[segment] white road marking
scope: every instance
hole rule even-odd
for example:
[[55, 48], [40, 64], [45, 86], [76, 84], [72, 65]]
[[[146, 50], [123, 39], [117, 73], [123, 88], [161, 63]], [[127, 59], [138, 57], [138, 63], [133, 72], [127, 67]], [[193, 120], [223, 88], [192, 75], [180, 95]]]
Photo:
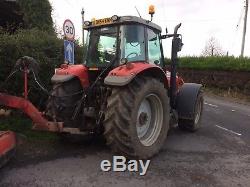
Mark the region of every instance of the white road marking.
[[218, 106], [216, 105], [210, 104], [205, 102], [204, 104], [212, 107], [218, 108]]
[[214, 125], [217, 127], [224, 130], [232, 133], [236, 135], [241, 136], [242, 134], [235, 132], [231, 130], [225, 128], [218, 125]]

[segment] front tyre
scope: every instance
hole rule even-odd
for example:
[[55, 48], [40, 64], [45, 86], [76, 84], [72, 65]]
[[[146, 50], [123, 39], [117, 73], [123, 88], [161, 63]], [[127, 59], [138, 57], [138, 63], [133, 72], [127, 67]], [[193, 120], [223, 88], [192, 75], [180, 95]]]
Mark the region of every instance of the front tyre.
[[112, 93], [108, 100], [107, 110], [105, 116], [104, 124], [105, 132], [104, 134], [108, 144], [114, 152], [122, 154], [130, 158], [134, 158], [147, 159], [159, 152], [166, 138], [169, 127], [169, 99], [167, 95], [167, 91], [159, 80], [148, 77], [143, 78], [137, 78], [128, 85], [124, 87], [117, 87], [113, 88]]
[[194, 115], [192, 119], [179, 119], [178, 125], [180, 129], [185, 130], [192, 132], [194, 132], [198, 130], [201, 126], [201, 121], [203, 110], [203, 104], [204, 102], [203, 93], [204, 92], [200, 91], [199, 92], [196, 99], [194, 111]]

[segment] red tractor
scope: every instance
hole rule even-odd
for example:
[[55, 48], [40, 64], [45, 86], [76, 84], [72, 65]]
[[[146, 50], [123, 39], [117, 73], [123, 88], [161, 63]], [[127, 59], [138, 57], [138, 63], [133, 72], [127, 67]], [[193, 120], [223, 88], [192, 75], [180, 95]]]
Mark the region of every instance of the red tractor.
[[[45, 112], [39, 112], [26, 98], [21, 98], [0, 93], [0, 105], [21, 109], [34, 121], [34, 129], [58, 132], [69, 138], [74, 138], [73, 135], [80, 135], [103, 134], [106, 139], [107, 144], [115, 152], [131, 158], [147, 159], [158, 153], [165, 141], [171, 122], [175, 121], [181, 129], [195, 131], [200, 127], [203, 104], [202, 84], [186, 83], [176, 75], [177, 63], [178, 63], [177, 54], [182, 48], [182, 36], [177, 32], [181, 24], [176, 26], [173, 34], [161, 34], [161, 27], [148, 20], [133, 16], [124, 16], [120, 17], [115, 15], [110, 18], [89, 21], [85, 21], [83, 28], [88, 32], [86, 49], [83, 64], [74, 65], [64, 64], [57, 68], [52, 78], [53, 88], [49, 95], [47, 107]], [[27, 73], [31, 73], [37, 81], [35, 69], [36, 63], [34, 59], [29, 57], [19, 59], [16, 67], [25, 73], [25, 93], [27, 93]], [[170, 72], [165, 68], [162, 40], [172, 37], [172, 54]]]

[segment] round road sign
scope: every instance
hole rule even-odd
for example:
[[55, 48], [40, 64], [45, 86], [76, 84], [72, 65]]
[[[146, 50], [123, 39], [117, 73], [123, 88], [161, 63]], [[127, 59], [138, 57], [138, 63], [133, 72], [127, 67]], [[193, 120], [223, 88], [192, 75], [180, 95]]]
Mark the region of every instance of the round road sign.
[[75, 29], [73, 24], [71, 20], [68, 19], [64, 21], [63, 28], [64, 34], [67, 40], [72, 40], [70, 41], [74, 40], [75, 34]]

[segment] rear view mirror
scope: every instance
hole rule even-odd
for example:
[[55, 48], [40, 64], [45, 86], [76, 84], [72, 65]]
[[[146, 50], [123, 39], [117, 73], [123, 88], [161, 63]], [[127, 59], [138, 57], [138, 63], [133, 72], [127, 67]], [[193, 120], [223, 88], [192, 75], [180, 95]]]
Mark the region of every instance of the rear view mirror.
[[176, 46], [177, 52], [181, 51], [184, 44], [182, 43], [182, 39], [178, 37], [179, 38], [174, 39], [176, 40]]

